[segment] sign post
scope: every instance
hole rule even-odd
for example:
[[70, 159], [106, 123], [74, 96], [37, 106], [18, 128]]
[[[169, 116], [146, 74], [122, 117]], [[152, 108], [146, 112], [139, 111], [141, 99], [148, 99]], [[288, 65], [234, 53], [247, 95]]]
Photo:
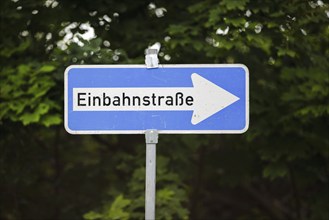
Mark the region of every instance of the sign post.
[[145, 134], [146, 144], [146, 169], [145, 192], [145, 220], [155, 220], [156, 153], [156, 145], [158, 141], [158, 134], [236, 134], [245, 132], [249, 125], [249, 75], [247, 67], [241, 64], [187, 65], [164, 65], [158, 66], [157, 60], [146, 57], [147, 68], [143, 65], [77, 65], [69, 66], [65, 71], [65, 95], [64, 99], [65, 119], [65, 129], [72, 134]]
[[156, 145], [158, 142], [158, 132], [155, 130], [148, 130], [145, 132], [146, 146], [146, 170], [145, 191], [145, 218], [146, 220], [150, 220], [155, 219], [155, 214], [156, 184]]

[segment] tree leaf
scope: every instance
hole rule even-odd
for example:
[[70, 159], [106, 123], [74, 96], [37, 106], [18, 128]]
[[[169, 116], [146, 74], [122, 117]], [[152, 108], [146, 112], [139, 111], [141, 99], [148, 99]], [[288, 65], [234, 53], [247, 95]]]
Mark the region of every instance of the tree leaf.
[[45, 73], [54, 71], [56, 67], [52, 65], [46, 65], [42, 66], [39, 70], [41, 72]]
[[41, 122], [43, 124], [47, 127], [54, 125], [58, 125], [63, 122], [62, 121], [61, 115], [57, 114], [54, 114], [50, 115], [46, 115], [42, 117]]

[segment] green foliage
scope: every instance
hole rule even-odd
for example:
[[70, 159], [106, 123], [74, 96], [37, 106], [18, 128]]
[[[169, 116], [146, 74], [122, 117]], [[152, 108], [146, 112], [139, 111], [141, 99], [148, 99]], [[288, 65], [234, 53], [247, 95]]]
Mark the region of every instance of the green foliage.
[[[21, 121], [25, 125], [33, 123], [40, 123], [48, 126], [61, 123], [61, 117], [58, 115], [50, 115], [50, 110], [55, 109], [60, 110], [60, 104], [49, 98], [50, 89], [55, 86], [55, 82], [52, 80], [52, 76], [48, 74], [56, 68], [49, 64], [40, 66], [33, 63], [29, 65], [23, 63], [16, 68], [11, 68], [9, 67], [3, 70], [0, 74], [1, 79], [0, 84], [1, 90], [0, 117], [0, 121], [9, 119], [13, 121]], [[50, 116], [53, 120], [48, 120]]]
[[287, 176], [288, 172], [287, 168], [281, 163], [272, 163], [270, 164], [264, 168], [263, 172], [263, 176], [272, 180], [277, 179], [275, 178]]
[[[180, 219], [188, 219], [188, 210], [183, 206], [187, 201], [187, 199], [183, 184], [178, 175], [168, 169], [169, 160], [165, 157], [161, 156], [157, 158], [157, 193], [156, 201], [157, 219], [161, 220]], [[134, 170], [132, 177], [127, 184], [129, 187], [124, 199], [122, 194], [115, 196], [112, 203], [103, 205], [103, 207], [100, 212], [92, 211], [85, 214], [83, 218], [88, 219], [144, 219], [144, 204], [145, 202], [144, 197], [145, 189], [144, 185], [145, 181], [145, 167], [141, 167]]]
[[131, 202], [130, 200], [126, 199], [124, 199], [122, 195], [120, 195], [116, 197], [112, 204], [108, 205], [105, 205], [104, 210], [102, 213], [102, 214], [92, 211], [87, 213], [82, 217], [87, 220], [103, 219], [106, 220], [125, 220], [129, 219], [129, 212], [124, 211], [124, 210]]
[[93, 211], [91, 211], [89, 212], [84, 215], [83, 216], [84, 219], [89, 220], [101, 219], [103, 216], [102, 214], [97, 213]]
[[243, 10], [245, 9], [246, 3], [250, 2], [248, 1], [250, 0], [238, 0], [234, 1], [224, 0], [222, 1], [221, 1], [220, 5], [221, 5], [228, 10], [232, 10], [236, 9]]

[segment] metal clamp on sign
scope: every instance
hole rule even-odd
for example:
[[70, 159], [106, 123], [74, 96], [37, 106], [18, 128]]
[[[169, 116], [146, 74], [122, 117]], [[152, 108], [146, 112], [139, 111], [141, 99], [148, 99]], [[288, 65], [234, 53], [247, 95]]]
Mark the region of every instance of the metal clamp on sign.
[[159, 66], [159, 60], [157, 54], [158, 56], [158, 50], [156, 49], [146, 49], [145, 61], [146, 67], [147, 68], [158, 68]]

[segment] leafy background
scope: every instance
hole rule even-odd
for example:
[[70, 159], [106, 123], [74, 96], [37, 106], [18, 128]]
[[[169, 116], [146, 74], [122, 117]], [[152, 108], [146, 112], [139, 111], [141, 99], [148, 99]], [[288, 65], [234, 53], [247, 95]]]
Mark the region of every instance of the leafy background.
[[329, 203], [329, 138], [329, 61], [329, 5], [323, 1], [305, 0], [282, 1], [278, 0], [189, 0], [174, 1], [54, 0], [1, 0], [0, 5], [0, 159], [0, 219], [144, 219], [145, 148], [143, 135], [120, 135], [74, 136], [67, 134], [63, 128], [63, 74], [66, 67], [72, 64], [144, 64], [144, 49], [157, 42], [161, 43], [160, 62], [164, 64], [187, 63], [243, 63], [248, 66], [250, 73], [250, 128], [244, 135], [161, 135], [157, 155], [157, 219], [177, 219], [268, 220], [275, 219], [316, 220], [329, 219], [328, 207]]

